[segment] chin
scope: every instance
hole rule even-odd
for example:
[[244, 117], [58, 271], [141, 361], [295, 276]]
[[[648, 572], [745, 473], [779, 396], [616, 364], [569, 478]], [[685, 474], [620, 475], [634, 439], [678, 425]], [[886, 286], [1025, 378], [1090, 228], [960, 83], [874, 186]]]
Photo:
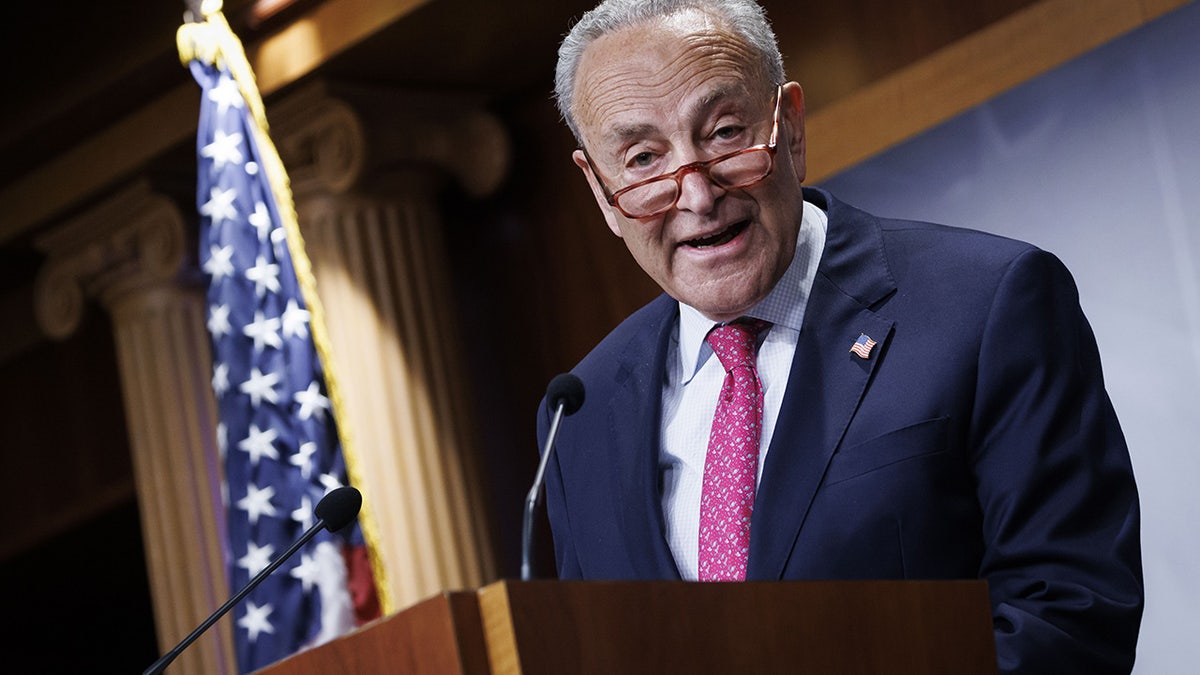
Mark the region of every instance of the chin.
[[709, 318], [723, 317], [717, 320], [729, 320], [739, 317], [766, 297], [773, 285], [760, 268], [748, 274], [752, 265], [744, 263], [739, 265], [741, 274], [699, 275], [689, 280], [677, 279], [672, 288], [660, 284], [672, 297], [698, 310]]
[[716, 321], [727, 321], [735, 319], [741, 316], [757, 303], [751, 302], [745, 304], [724, 302], [719, 303], [709, 302], [703, 302], [691, 303], [684, 301], [686, 303], [694, 307], [707, 317]]

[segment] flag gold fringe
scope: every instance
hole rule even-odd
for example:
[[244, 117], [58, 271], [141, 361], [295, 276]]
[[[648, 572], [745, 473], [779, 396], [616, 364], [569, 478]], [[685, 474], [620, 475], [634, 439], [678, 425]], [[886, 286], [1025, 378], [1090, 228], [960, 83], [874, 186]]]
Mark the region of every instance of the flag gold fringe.
[[[177, 47], [181, 61], [185, 66], [193, 60], [227, 68], [234, 78], [255, 122], [252, 129], [286, 235], [286, 239], [301, 291], [309, 310], [313, 341], [324, 368], [324, 375], [351, 484], [359, 483], [359, 465], [352, 449], [351, 436], [341, 414], [344, 402], [332, 371], [332, 349], [325, 329], [324, 314], [316, 288], [316, 282], [305, 249], [293, 201], [288, 175], [276, 148], [269, 136], [264, 104], [258, 91], [254, 74], [239, 39], [230, 27], [222, 13], [222, 2], [218, 0], [204, 0], [201, 10], [206, 20], [202, 23], [186, 23], [177, 30]], [[364, 501], [364, 506], [359, 517], [367, 547], [382, 615], [387, 616], [395, 611], [383, 564], [378, 553], [378, 527]]]

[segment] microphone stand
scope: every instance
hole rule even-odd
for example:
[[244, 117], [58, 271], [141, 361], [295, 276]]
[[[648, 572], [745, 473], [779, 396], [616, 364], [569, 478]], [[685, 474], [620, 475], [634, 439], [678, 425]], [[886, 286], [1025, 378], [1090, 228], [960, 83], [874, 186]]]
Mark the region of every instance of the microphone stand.
[[188, 646], [258, 585], [301, 547], [319, 532], [326, 524], [326, 520], [320, 519], [308, 530], [286, 551], [261, 571], [244, 587], [190, 634], [179, 644], [160, 658], [145, 671], [142, 675], [160, 675], [171, 662]]
[[521, 580], [530, 580], [532, 576], [532, 568], [531, 557], [534, 515], [544, 478], [544, 474], [555, 440], [560, 422], [563, 416], [566, 405], [566, 401], [560, 401], [557, 406], [547, 435], [547, 439], [536, 472], [534, 482], [527, 496], [524, 512], [522, 536], [522, 547]]

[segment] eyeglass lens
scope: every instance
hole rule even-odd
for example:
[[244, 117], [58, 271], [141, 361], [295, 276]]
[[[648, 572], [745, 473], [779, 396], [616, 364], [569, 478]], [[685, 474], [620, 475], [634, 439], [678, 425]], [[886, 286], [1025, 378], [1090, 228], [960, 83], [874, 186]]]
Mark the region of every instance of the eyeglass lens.
[[[706, 174], [709, 179], [723, 188], [734, 189], [747, 186], [764, 178], [771, 168], [771, 152], [765, 148], [753, 148], [724, 157], [707, 166], [699, 165], [694, 170]], [[617, 198], [618, 206], [632, 217], [642, 217], [655, 214], [671, 207], [678, 197], [682, 176], [666, 175], [660, 178], [622, 193]]]

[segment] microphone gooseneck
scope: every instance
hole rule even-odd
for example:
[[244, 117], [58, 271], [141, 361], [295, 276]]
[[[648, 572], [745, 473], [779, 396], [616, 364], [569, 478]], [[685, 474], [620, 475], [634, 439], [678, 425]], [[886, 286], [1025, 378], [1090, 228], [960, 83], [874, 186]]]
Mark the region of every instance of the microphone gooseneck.
[[322, 529], [334, 532], [348, 525], [357, 515], [361, 507], [362, 500], [361, 493], [353, 487], [344, 486], [332, 490], [321, 499], [314, 509], [314, 514], [318, 520], [288, 549], [265, 568], [252, 578], [246, 586], [223, 605], [174, 648], [165, 654], [145, 671], [143, 675], [160, 675], [170, 663], [204, 632]]
[[521, 580], [528, 580], [532, 578], [532, 562], [533, 520], [544, 480], [544, 474], [558, 432], [561, 419], [574, 413], [582, 406], [585, 396], [583, 382], [572, 373], [563, 373], [552, 379], [547, 389], [546, 400], [553, 415], [546, 440], [536, 472], [534, 482], [526, 498], [523, 523], [522, 544]]

